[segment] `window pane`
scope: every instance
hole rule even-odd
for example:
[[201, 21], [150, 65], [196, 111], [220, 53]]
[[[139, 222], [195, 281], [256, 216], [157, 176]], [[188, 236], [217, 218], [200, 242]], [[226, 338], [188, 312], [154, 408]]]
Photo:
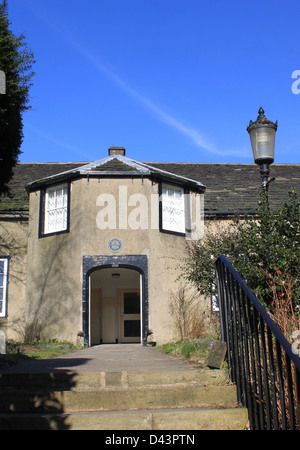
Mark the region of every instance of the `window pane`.
[[47, 200], [47, 202], [46, 209], [51, 210], [55, 208], [55, 191], [48, 191]]
[[140, 312], [140, 297], [138, 293], [124, 293], [124, 314], [139, 314]]
[[58, 192], [58, 194], [56, 200], [56, 208], [61, 208], [63, 205], [63, 199], [62, 192]]
[[140, 337], [140, 320], [124, 320], [124, 337]]
[[68, 190], [66, 185], [63, 190], [63, 206], [65, 207], [67, 206], [68, 194]]

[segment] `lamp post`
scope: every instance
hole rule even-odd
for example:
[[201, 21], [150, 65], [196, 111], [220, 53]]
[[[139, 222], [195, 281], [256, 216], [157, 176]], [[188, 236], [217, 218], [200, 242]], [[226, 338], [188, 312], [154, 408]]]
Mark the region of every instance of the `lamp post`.
[[268, 201], [268, 186], [275, 178], [270, 179], [270, 164], [272, 164], [274, 160], [275, 134], [278, 126], [277, 121], [274, 123], [270, 121], [265, 117], [263, 107], [259, 108], [257, 120], [254, 122], [250, 121], [247, 130], [250, 136], [251, 144], [255, 163], [260, 166], [260, 172], [262, 179], [262, 187]]

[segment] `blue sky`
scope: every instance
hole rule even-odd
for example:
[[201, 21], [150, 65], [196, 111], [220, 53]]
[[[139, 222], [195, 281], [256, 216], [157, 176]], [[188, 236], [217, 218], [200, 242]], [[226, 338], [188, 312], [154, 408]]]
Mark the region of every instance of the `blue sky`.
[[36, 58], [34, 85], [30, 92], [32, 109], [24, 114], [24, 140], [20, 160], [24, 162], [89, 161], [105, 158], [109, 146], [124, 146], [128, 157], [141, 161], [253, 163], [249, 136], [246, 129], [250, 119], [255, 121], [260, 105], [264, 108], [266, 116], [272, 121], [279, 120], [275, 149], [275, 163], [300, 163], [300, 94], [293, 93], [292, 85], [298, 89], [297, 79], [292, 78], [293, 71], [300, 70], [300, 45], [299, 30], [300, 2], [293, 0], [246, 1], [196, 0], [66, 0], [8, 0], [9, 14], [12, 29], [16, 34], [23, 33]]

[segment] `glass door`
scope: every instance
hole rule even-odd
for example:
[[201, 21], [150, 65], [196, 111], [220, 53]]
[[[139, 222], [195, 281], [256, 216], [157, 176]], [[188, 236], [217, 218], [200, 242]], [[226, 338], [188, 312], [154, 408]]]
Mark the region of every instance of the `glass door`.
[[126, 290], [121, 290], [120, 313], [120, 342], [141, 342], [141, 328], [140, 305], [140, 295], [139, 290]]

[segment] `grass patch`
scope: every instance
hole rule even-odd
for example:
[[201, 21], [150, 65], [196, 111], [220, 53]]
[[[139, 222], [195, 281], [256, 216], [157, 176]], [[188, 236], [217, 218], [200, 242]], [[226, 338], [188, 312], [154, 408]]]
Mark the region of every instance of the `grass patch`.
[[218, 338], [212, 339], [202, 339], [191, 339], [184, 341], [178, 341], [173, 343], [169, 343], [157, 346], [157, 350], [162, 351], [167, 354], [174, 356], [180, 357], [188, 360], [194, 363], [205, 364], [209, 353], [209, 351], [215, 340], [218, 340]]
[[15, 364], [23, 360], [30, 360], [51, 359], [62, 355], [71, 351], [76, 350], [83, 347], [77, 347], [69, 342], [58, 342], [54, 341], [46, 342], [20, 343], [7, 341], [6, 346], [6, 355], [0, 355], [0, 367]]

